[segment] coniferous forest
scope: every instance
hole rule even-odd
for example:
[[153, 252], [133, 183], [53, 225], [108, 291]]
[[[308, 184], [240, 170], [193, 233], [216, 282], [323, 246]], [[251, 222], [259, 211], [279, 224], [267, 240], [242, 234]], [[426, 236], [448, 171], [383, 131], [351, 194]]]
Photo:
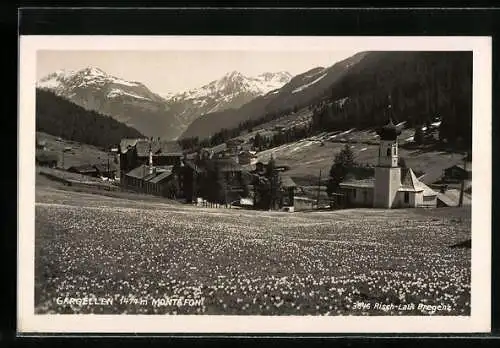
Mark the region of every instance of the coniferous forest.
[[442, 121], [439, 131], [440, 139], [449, 143], [460, 142], [471, 145], [472, 129], [472, 52], [376, 52], [366, 57], [368, 60], [365, 65], [354, 67], [354, 71], [331, 90], [327, 100], [315, 106], [313, 116], [313, 128], [319, 130], [331, 130], [372, 127], [386, 123], [386, 110], [390, 103], [396, 122], [407, 121], [407, 127], [425, 126], [438, 116]]
[[87, 110], [61, 97], [57, 96], [51, 92], [37, 89], [36, 94], [36, 130], [66, 139], [92, 145], [103, 148], [107, 148], [119, 144], [122, 138], [135, 138], [144, 137], [139, 131], [113, 119], [108, 116], [102, 115], [94, 111]]

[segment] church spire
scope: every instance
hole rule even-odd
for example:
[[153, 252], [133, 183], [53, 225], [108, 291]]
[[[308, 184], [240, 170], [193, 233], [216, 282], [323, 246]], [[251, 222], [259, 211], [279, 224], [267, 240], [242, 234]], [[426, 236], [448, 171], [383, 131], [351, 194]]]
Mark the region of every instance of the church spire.
[[377, 132], [381, 140], [390, 140], [395, 141], [400, 134], [401, 134], [401, 130], [397, 128], [394, 122], [392, 103], [392, 98], [390, 93], [388, 96], [388, 102], [386, 114], [387, 116], [387, 124], [380, 128]]

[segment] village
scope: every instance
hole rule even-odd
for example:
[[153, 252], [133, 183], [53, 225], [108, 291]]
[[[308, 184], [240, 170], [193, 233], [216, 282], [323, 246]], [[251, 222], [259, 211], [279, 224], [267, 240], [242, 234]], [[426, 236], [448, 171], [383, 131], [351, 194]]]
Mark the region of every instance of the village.
[[[384, 208], [426, 208], [471, 205], [471, 155], [464, 156], [463, 163], [458, 163], [444, 169], [440, 176], [432, 178], [432, 182], [419, 180], [414, 170], [401, 163], [398, 148], [398, 138], [401, 134], [401, 125], [395, 125], [390, 117], [388, 123], [377, 129], [378, 156], [371, 174], [360, 178], [348, 173], [332, 192], [327, 193], [320, 183], [312, 183], [308, 190], [297, 184], [288, 173], [292, 168], [272, 153], [267, 161], [259, 160], [259, 148], [255, 147], [254, 138], [234, 138], [216, 146], [190, 151], [183, 150], [177, 141], [165, 141], [158, 138], [124, 139], [109, 151], [108, 155], [99, 162], [74, 165], [64, 167], [64, 155], [68, 156], [72, 149], [67, 146], [60, 148], [60, 156], [46, 151], [46, 142], [37, 140], [37, 164], [39, 168], [52, 167], [52, 172], [44, 175], [57, 179], [69, 175], [66, 184], [81, 185], [153, 195], [197, 206], [222, 208], [272, 210], [291, 212], [363, 207]], [[258, 137], [264, 137], [265, 133], [261, 132]], [[332, 153], [332, 160], [336, 154]]]

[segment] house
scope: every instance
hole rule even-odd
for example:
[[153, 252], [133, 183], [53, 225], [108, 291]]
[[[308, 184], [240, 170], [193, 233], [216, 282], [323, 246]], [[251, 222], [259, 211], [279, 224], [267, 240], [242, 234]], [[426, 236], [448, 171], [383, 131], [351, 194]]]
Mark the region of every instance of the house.
[[341, 192], [344, 194], [344, 198], [343, 205], [350, 207], [372, 207], [374, 199], [373, 195], [374, 195], [375, 178], [366, 178], [368, 179], [357, 180], [351, 179], [340, 183]]
[[[202, 197], [208, 200], [209, 196], [213, 198], [213, 187], [218, 183], [223, 183], [224, 191], [219, 193], [219, 197], [224, 197], [224, 202], [232, 202], [248, 195], [248, 184], [250, 180], [246, 176], [247, 172], [242, 167], [235, 158], [231, 157], [212, 158], [208, 157], [203, 157], [192, 160], [186, 157], [183, 160], [180, 169], [180, 184], [182, 193], [186, 200], [190, 202], [196, 201], [196, 197]], [[215, 175], [222, 175], [222, 178], [216, 178]]]
[[198, 164], [196, 159], [191, 159], [187, 156], [183, 159], [180, 171], [180, 184], [183, 197], [185, 198], [187, 202], [191, 202], [196, 201], [196, 199], [200, 190], [199, 186], [202, 181], [202, 179], [206, 174], [206, 169]]
[[226, 155], [231, 156], [238, 156], [239, 151], [240, 153], [242, 143], [244, 143], [244, 140], [240, 139], [232, 138], [234, 139], [229, 139], [226, 143], [227, 148]]
[[236, 159], [232, 157], [228, 157], [226, 158], [217, 158], [214, 160], [214, 164], [218, 169], [223, 176], [226, 187], [226, 200], [230, 202], [240, 198], [242, 195], [245, 196], [245, 185], [243, 173], [243, 169]]
[[391, 118], [389, 118], [389, 123], [383, 127], [378, 132], [380, 139], [378, 157], [378, 164], [375, 168], [375, 177], [362, 180], [354, 180], [350, 179], [340, 183], [341, 194], [343, 194], [343, 202], [344, 206], [353, 207], [370, 207], [391, 209], [396, 208], [435, 207], [437, 203], [437, 193], [418, 179], [411, 168], [401, 168], [398, 164], [398, 150], [397, 137], [401, 132], [393, 123]]
[[173, 166], [159, 167], [152, 167], [144, 164], [126, 173], [123, 178], [122, 186], [126, 189], [139, 192], [167, 197], [176, 198], [177, 194], [178, 194], [175, 189], [175, 171]]
[[472, 176], [472, 167], [471, 162], [465, 162], [467, 163], [457, 164], [445, 169], [444, 172], [443, 179], [448, 181], [452, 181], [471, 180]]
[[122, 139], [120, 146], [120, 175], [122, 180], [125, 174], [138, 167], [143, 164], [148, 165], [151, 160], [153, 166], [179, 165], [183, 156], [182, 150], [177, 142], [173, 141], [167, 141], [148, 139]]
[[95, 166], [88, 164], [83, 164], [85, 165], [73, 166], [70, 167], [66, 170], [69, 172], [94, 177], [98, 177], [99, 175], [98, 171]]
[[210, 148], [204, 148], [200, 150], [199, 155], [200, 158], [206, 158], [204, 159], [211, 158], [216, 158], [223, 157], [224, 154], [228, 149], [226, 142], [221, 144], [217, 145]]
[[111, 163], [100, 163], [102, 164], [98, 164], [94, 165], [94, 167], [97, 171], [97, 175], [103, 177], [114, 179], [116, 175], [117, 170], [115, 166]]
[[255, 164], [257, 160], [257, 157], [254, 151], [241, 151], [238, 155], [238, 162], [242, 165]]
[[[295, 190], [297, 186], [291, 178], [283, 173], [290, 169], [290, 167], [279, 163], [271, 156], [270, 161], [266, 164], [260, 161], [256, 163], [255, 170], [250, 172], [253, 177], [252, 183], [254, 188], [254, 207], [261, 209], [276, 209], [276, 208], [292, 212], [294, 211], [295, 197]], [[272, 167], [274, 168], [273, 173], [269, 173], [269, 165], [272, 160], [273, 163]]]

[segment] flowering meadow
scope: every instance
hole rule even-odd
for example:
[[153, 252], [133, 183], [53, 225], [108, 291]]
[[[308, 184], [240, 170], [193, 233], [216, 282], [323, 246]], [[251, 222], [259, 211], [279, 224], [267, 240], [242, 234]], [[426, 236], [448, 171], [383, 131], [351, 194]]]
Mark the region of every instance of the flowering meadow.
[[[156, 314], [314, 315], [470, 315], [470, 249], [450, 247], [471, 238], [470, 208], [454, 208], [399, 210], [362, 209], [311, 213], [284, 213], [226, 209], [213, 209], [163, 203], [139, 201], [37, 187], [35, 246], [35, 313]], [[200, 305], [157, 305], [162, 298], [204, 299]], [[111, 299], [107, 305], [85, 305], [61, 302], [62, 298]], [[411, 304], [444, 305], [448, 310], [437, 311], [418, 309], [402, 310], [397, 306]], [[386, 309], [374, 309], [375, 303], [396, 305]], [[371, 303], [371, 309], [359, 308], [356, 303]]]

